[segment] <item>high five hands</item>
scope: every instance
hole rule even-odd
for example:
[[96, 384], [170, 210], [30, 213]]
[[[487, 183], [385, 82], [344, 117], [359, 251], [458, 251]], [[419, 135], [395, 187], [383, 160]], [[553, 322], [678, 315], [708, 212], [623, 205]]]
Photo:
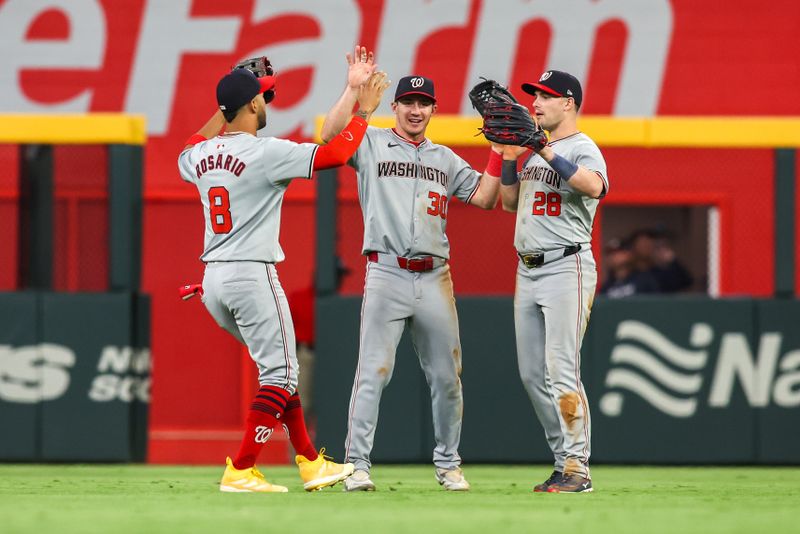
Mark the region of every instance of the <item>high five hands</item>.
[[368, 114], [372, 114], [379, 105], [384, 92], [389, 86], [391, 82], [387, 78], [387, 74], [381, 71], [377, 71], [372, 74], [360, 88], [358, 99], [359, 111]]
[[347, 53], [346, 57], [348, 64], [348, 86], [352, 89], [357, 90], [364, 84], [375, 71], [377, 66], [374, 61], [374, 55], [372, 51], [367, 51], [366, 47], [356, 45], [353, 54]]

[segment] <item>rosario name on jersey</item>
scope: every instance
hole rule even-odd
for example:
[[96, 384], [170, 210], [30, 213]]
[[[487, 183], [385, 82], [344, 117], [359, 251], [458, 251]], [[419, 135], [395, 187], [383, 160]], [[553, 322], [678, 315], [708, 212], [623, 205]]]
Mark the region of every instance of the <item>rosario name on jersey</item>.
[[[518, 175], [520, 185], [515, 236], [515, 248], [521, 253], [552, 250], [578, 244], [587, 244], [591, 242], [591, 230], [599, 199], [592, 198], [572, 189], [568, 182], [562, 179], [540, 155], [533, 154]], [[549, 143], [555, 153], [599, 175], [604, 182], [604, 190], [601, 196], [605, 196], [609, 188], [606, 165], [600, 150], [590, 138], [581, 132]]]
[[363, 253], [373, 251], [406, 257], [425, 256], [449, 257], [449, 243], [445, 233], [448, 202], [454, 196], [467, 204], [478, 187], [481, 175], [450, 149], [433, 143], [428, 138], [418, 145], [404, 139], [392, 129], [368, 127], [364, 139], [349, 163], [357, 171], [359, 197], [364, 219]]
[[299, 144], [286, 140], [269, 137], [257, 137], [241, 131], [223, 134], [188, 148], [181, 153], [177, 161], [182, 179], [196, 185], [203, 205], [205, 222], [204, 251], [200, 258], [203, 262], [218, 261], [256, 261], [274, 263], [282, 261], [285, 256], [278, 242], [282, 200], [291, 178], [311, 178], [314, 158], [318, 145], [310, 143]]

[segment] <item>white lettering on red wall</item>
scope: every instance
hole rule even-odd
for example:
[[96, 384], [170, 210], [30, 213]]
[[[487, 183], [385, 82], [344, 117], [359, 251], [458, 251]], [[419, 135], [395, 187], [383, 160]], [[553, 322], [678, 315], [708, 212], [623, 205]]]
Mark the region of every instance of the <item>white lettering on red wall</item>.
[[[0, 111], [42, 113], [65, 112], [84, 112], [90, 109], [91, 89], [83, 89], [75, 95], [56, 103], [41, 102], [27, 96], [20, 82], [21, 72], [30, 70], [77, 69], [91, 71], [101, 67], [106, 45], [106, 31], [103, 8], [94, 0], [50, 0], [33, 2], [29, 0], [6, 0], [0, 7], [0, 34], [3, 43], [0, 60]], [[67, 38], [27, 38], [28, 31], [39, 15], [56, 9], [55, 17], [66, 17]]]
[[190, 17], [191, 0], [149, 0], [146, 4], [143, 24], [134, 60], [133, 73], [125, 106], [126, 112], [146, 114], [148, 119], [148, 132], [153, 135], [163, 135], [167, 130], [174, 98], [179, 85], [177, 77], [182, 56], [188, 53], [232, 53], [242, 24], [239, 17]]
[[[573, 74], [580, 80], [586, 80], [594, 47], [594, 41], [598, 27], [605, 22], [618, 19], [625, 25], [628, 35], [614, 111], [616, 115], [652, 116], [656, 113], [672, 30], [672, 11], [668, 0], [639, 0], [635, 2], [624, 0], [575, 0], [567, 2], [560, 0], [515, 0], [500, 2], [483, 2], [467, 80], [476, 80], [481, 76], [503, 80], [510, 79], [515, 50], [522, 47], [536, 47], [550, 51], [545, 63], [545, 69], [563, 70]], [[551, 41], [518, 42], [522, 26], [536, 19], [541, 19], [549, 25], [551, 32]], [[471, 108], [466, 91], [461, 106], [462, 112]]]

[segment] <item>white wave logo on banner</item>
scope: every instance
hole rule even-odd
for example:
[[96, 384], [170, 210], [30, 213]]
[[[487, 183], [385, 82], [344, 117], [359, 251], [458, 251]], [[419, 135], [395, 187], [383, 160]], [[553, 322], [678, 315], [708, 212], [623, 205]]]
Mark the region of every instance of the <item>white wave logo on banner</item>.
[[[692, 326], [689, 343], [693, 349], [685, 349], [675, 344], [654, 328], [638, 321], [628, 320], [618, 324], [616, 336], [619, 342], [612, 351], [611, 358], [612, 367], [606, 377], [605, 384], [608, 389], [624, 390], [634, 393], [659, 410], [674, 417], [683, 418], [691, 417], [697, 409], [697, 396], [701, 390], [703, 378], [702, 371], [708, 363], [708, 348], [714, 337], [713, 329], [706, 323], [697, 323]], [[605, 416], [614, 417], [621, 415], [624, 402], [624, 394], [619, 391], [609, 391], [600, 400], [600, 410]]]

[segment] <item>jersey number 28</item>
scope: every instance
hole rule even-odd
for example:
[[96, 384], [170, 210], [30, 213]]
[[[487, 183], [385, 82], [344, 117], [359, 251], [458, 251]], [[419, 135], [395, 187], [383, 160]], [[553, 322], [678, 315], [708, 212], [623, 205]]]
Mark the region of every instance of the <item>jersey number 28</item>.
[[225, 234], [230, 232], [232, 228], [232, 219], [230, 209], [230, 205], [229, 194], [226, 188], [222, 186], [209, 188], [208, 195], [211, 226], [214, 234]]
[[546, 193], [538, 190], [534, 195], [534, 200], [532, 206], [532, 215], [538, 216], [542, 215], [553, 216], [559, 216], [561, 213], [562, 198], [560, 194], [554, 192]]

